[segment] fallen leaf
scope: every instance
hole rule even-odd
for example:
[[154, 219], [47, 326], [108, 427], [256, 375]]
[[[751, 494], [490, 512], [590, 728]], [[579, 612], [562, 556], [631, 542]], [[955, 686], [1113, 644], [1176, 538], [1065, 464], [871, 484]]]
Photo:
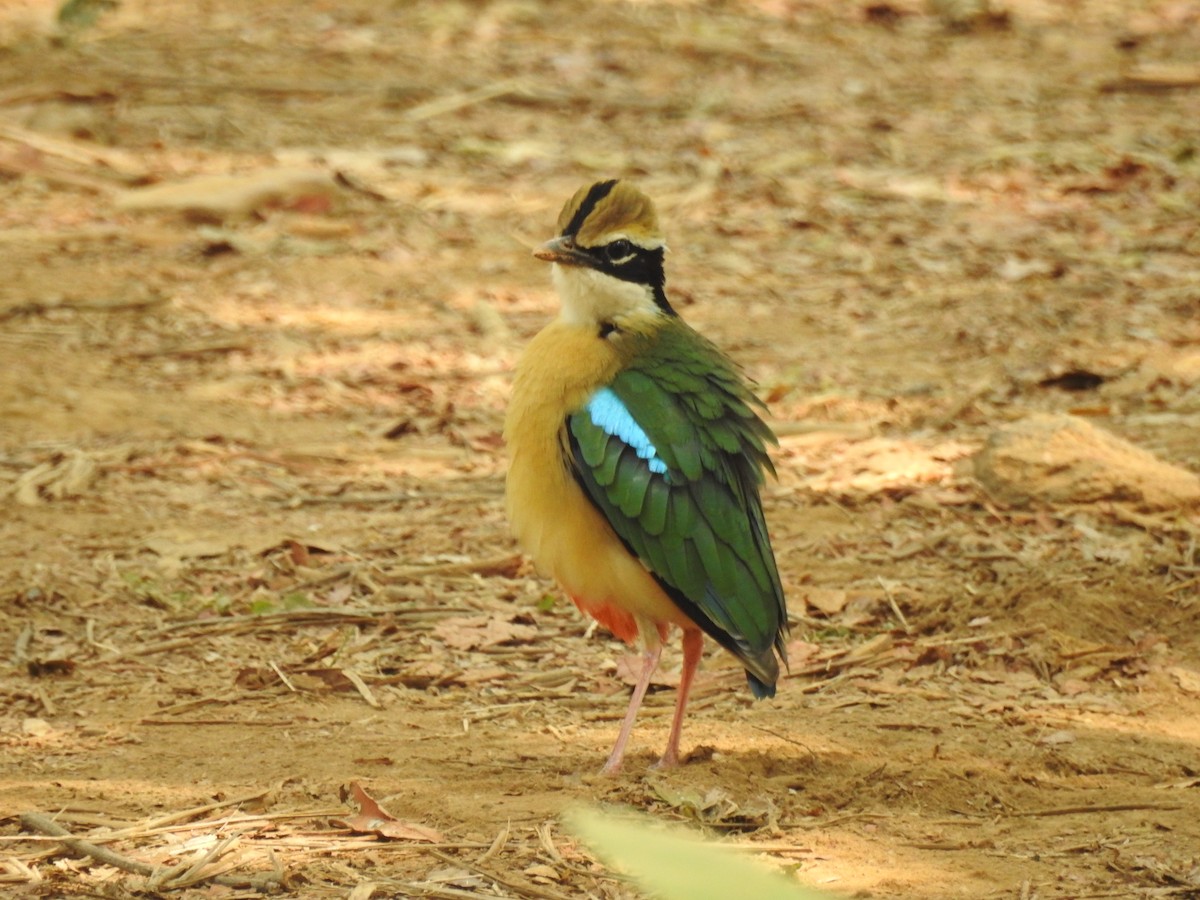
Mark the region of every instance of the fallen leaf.
[[465, 686], [481, 684], [494, 681], [500, 681], [513, 676], [510, 669], [500, 666], [477, 666], [457, 674], [451, 679], [452, 683]]
[[1156, 62], [1140, 64], [1129, 69], [1119, 78], [1101, 85], [1101, 90], [1105, 92], [1124, 91], [1160, 91], [1193, 88], [1200, 85], [1200, 66], [1189, 63], [1162, 63]]
[[337, 669], [309, 669], [298, 671], [290, 671], [286, 673], [293, 686], [300, 690], [319, 692], [326, 690], [352, 690], [353, 686], [343, 672]]
[[1066, 730], [1057, 730], [1041, 737], [1038, 743], [1049, 746], [1054, 746], [1074, 743], [1077, 739], [1073, 732]]
[[821, 588], [809, 588], [801, 595], [806, 604], [827, 616], [833, 616], [841, 612], [845, 607], [850, 597], [846, 590]]
[[293, 565], [298, 566], [309, 566], [310, 558], [307, 547], [299, 542], [289, 538], [285, 543], [289, 557]]
[[22, 725], [22, 731], [26, 734], [35, 737], [43, 737], [53, 732], [53, 727], [43, 719], [30, 717], [23, 720]]
[[24, 472], [18, 477], [11, 490], [18, 503], [25, 506], [35, 506], [45, 501], [81, 496], [90, 488], [99, 473], [95, 460], [80, 451], [73, 450], [49, 462], [43, 463]]
[[1038, 276], [1055, 274], [1056, 266], [1051, 262], [1044, 260], [1023, 260], [1009, 255], [997, 269], [997, 273], [1004, 281], [1017, 282]]
[[536, 881], [547, 882], [556, 882], [561, 880], [559, 873], [551, 866], [544, 864], [532, 864], [524, 869], [523, 873]]
[[704, 796], [698, 789], [690, 787], [678, 787], [667, 780], [655, 777], [647, 777], [646, 781], [658, 799], [673, 809], [699, 812], [704, 809]]
[[1086, 681], [1076, 678], [1065, 678], [1056, 682], [1056, 687], [1060, 695], [1067, 697], [1073, 697], [1087, 692], [1091, 690], [1091, 685]]
[[1083, 369], [1072, 369], [1056, 375], [1047, 376], [1038, 382], [1038, 386], [1046, 388], [1055, 388], [1066, 391], [1079, 392], [1093, 390], [1104, 384], [1107, 378], [1103, 375]]
[[35, 678], [50, 676], [69, 676], [73, 674], [77, 666], [75, 660], [68, 658], [53, 658], [49, 659], [31, 659], [26, 662], [26, 672], [30, 677]]
[[664, 779], [647, 777], [646, 782], [657, 798], [685, 817], [707, 825], [719, 825], [726, 830], [739, 830], [754, 831], [768, 825], [777, 812], [768, 800], [763, 803], [755, 803], [748, 806], [738, 803], [724, 788], [712, 787], [706, 791], [693, 786], [678, 786]]
[[359, 813], [347, 819], [335, 820], [335, 824], [342, 825], [357, 833], [373, 833], [389, 839], [434, 843], [441, 843], [445, 837], [437, 830], [421, 825], [402, 822], [383, 809], [357, 782], [351, 782], [348, 789], [349, 796], [359, 805]]
[[478, 874], [460, 867], [443, 866], [431, 870], [424, 879], [425, 884], [439, 885], [467, 891], [478, 890], [486, 886], [486, 880]]
[[525, 643], [533, 640], [537, 633], [536, 626], [516, 623], [513, 619], [497, 613], [490, 616], [469, 616], [448, 618], [439, 623], [433, 630], [433, 634], [449, 648], [461, 650], [477, 650], [501, 644]]
[[1167, 669], [1167, 671], [1183, 691], [1196, 696], [1200, 696], [1200, 672], [1179, 666], [1175, 666]]
[[[626, 685], [636, 685], [640, 679], [643, 667], [643, 657], [638, 654], [625, 654], [616, 661], [614, 674]], [[650, 685], [671, 688], [678, 687], [680, 680], [680, 672], [656, 668], [650, 679]]]
[[212, 222], [247, 217], [266, 208], [284, 206], [311, 212], [327, 203], [318, 203], [318, 198], [327, 202], [341, 192], [332, 175], [326, 171], [303, 169], [276, 169], [229, 175], [205, 175], [182, 181], [129, 190], [116, 199], [116, 209], [128, 212], [163, 210], [179, 212], [195, 220]]
[[[304, 691], [317, 692], [331, 691], [342, 692], [350, 692], [359, 690], [353, 679], [343, 669], [332, 667], [319, 667], [299, 668], [288, 666], [281, 669], [293, 688]], [[281, 686], [280, 673], [269, 667], [245, 667], [240, 669], [235, 677], [235, 685], [246, 690], [260, 690]]]
[[787, 653], [790, 664], [797, 665], [814, 657], [821, 652], [822, 648], [820, 644], [798, 639], [787, 642]]
[[192, 558], [210, 558], [222, 556], [230, 551], [234, 545], [229, 539], [196, 537], [190, 539], [183, 536], [172, 537], [164, 535], [156, 535], [144, 540], [144, 547], [160, 557], [177, 559]]

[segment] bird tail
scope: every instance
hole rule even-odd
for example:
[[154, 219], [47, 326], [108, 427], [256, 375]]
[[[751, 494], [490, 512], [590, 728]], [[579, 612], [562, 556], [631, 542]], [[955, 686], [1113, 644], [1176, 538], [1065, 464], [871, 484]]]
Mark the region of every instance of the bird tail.
[[759, 700], [767, 698], [773, 698], [776, 694], [776, 686], [774, 682], [769, 683], [761, 680], [753, 674], [747, 671], [747, 681], [750, 690], [755, 699]]
[[779, 665], [772, 648], [756, 656], [743, 655], [741, 660], [746, 669], [747, 682], [751, 692], [756, 699], [774, 697], [776, 693], [776, 684], [779, 674]]

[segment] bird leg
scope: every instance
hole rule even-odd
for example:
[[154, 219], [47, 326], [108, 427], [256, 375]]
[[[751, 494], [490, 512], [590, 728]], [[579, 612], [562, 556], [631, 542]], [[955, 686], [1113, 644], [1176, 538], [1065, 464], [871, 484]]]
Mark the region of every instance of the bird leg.
[[657, 769], [669, 768], [678, 764], [680, 739], [689, 693], [703, 652], [703, 633], [698, 630], [684, 630], [682, 642], [684, 656], [674, 715], [666, 749], [662, 757], [653, 767]]
[[655, 648], [646, 650], [643, 656], [643, 668], [635, 687], [615, 745], [605, 765], [601, 770], [602, 774], [616, 774], [620, 769], [626, 745], [632, 731], [636, 716], [648, 688], [651, 677], [658, 665], [662, 650], [662, 645], [660, 641]]

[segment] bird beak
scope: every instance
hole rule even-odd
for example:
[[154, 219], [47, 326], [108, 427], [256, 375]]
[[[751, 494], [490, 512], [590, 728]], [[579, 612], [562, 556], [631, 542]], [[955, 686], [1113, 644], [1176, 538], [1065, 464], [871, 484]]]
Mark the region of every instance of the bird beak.
[[565, 265], [582, 266], [587, 266], [591, 264], [589, 257], [576, 248], [573, 237], [568, 236], [561, 236], [548, 241], [533, 251], [533, 256], [541, 260]]

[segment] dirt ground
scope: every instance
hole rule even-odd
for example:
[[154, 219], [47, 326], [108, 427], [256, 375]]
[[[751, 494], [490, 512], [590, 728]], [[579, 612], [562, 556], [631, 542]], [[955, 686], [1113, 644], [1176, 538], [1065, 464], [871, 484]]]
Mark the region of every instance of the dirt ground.
[[[972, 477], [972, 457], [994, 429], [1040, 411], [1074, 412], [1179, 466], [1200, 471], [1200, 76], [1200, 3], [1009, 2], [1006, 15], [938, 14], [915, 2], [379, 2], [74, 4], [97, 20], [54, 25], [55, 5], [31, 0], [0, 7], [0, 641], [0, 891], [34, 897], [254, 897], [257, 885], [300, 897], [630, 897], [636, 890], [573, 836], [560, 815], [581, 803], [631, 807], [710, 835], [837, 897], [1200, 897], [1200, 515], [1115, 501], [1011, 507], [987, 495]], [[557, 307], [546, 269], [528, 254], [578, 185], [609, 176], [633, 177], [657, 200], [669, 240], [668, 289], [684, 316], [741, 362], [768, 398], [781, 443], [765, 504], [792, 611], [791, 671], [773, 701], [753, 703], [736, 664], [710, 648], [683, 739], [691, 758], [674, 772], [649, 770], [665, 740], [680, 655], [671, 647], [619, 778], [598, 776], [629, 693], [631, 653], [589, 624], [518, 556], [504, 526], [502, 418], [515, 357]], [[18, 818], [36, 812], [153, 873], [75, 854]], [[354, 782], [395, 816], [373, 832], [356, 813]]]

